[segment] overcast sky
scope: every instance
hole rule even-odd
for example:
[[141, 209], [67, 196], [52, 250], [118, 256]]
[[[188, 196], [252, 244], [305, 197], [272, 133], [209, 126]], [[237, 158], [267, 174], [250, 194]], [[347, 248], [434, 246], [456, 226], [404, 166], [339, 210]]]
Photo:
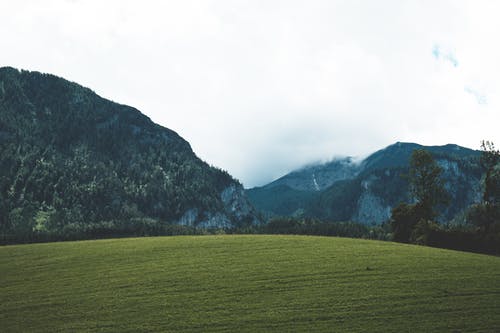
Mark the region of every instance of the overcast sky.
[[262, 185], [302, 165], [343, 155], [362, 156], [398, 141], [407, 141], [430, 145], [453, 143], [477, 149], [481, 139], [493, 140], [500, 146], [500, 1], [424, 1], [374, 1], [290, 1], [186, 1], [100, 1], [0, 0], [0, 65], [52, 73], [91, 88], [103, 97], [136, 107], [156, 122], [177, 132], [190, 142], [196, 154], [209, 163], [227, 170], [247, 187]]

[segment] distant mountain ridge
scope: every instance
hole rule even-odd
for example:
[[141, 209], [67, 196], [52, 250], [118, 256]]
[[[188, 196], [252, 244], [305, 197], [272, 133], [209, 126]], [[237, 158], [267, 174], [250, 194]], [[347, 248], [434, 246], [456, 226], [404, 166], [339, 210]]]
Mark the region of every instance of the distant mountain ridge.
[[127, 221], [132, 226], [139, 218], [143, 223], [174, 224], [208, 227], [231, 227], [260, 223], [240, 184], [226, 172], [210, 166], [196, 156], [187, 141], [171, 130], [156, 124], [136, 109], [101, 98], [89, 89], [52, 75], [3, 67], [0, 71], [0, 231], [8, 234], [41, 231], [74, 232], [94, 228], [104, 228], [115, 221]]
[[266, 185], [266, 187], [274, 187], [284, 185], [296, 190], [307, 191], [320, 191], [325, 189], [337, 181], [354, 177], [358, 174], [360, 169], [359, 165], [354, 162], [352, 158], [348, 157], [344, 158], [337, 158], [327, 163], [310, 165], [290, 173]]
[[400, 202], [406, 202], [410, 200], [407, 190], [408, 184], [404, 175], [408, 173], [409, 158], [414, 149], [425, 149], [431, 152], [439, 165], [443, 168], [443, 177], [451, 197], [450, 206], [441, 208], [441, 218], [447, 220], [460, 217], [466, 207], [473, 203], [480, 201], [481, 193], [480, 182], [483, 172], [478, 159], [481, 152], [451, 144], [440, 146], [424, 146], [413, 143], [398, 142], [370, 155], [358, 163], [354, 163], [351, 157], [339, 158], [327, 163], [308, 166], [292, 172], [264, 186], [246, 190], [253, 205], [268, 215], [307, 216], [336, 221], [344, 221], [349, 220], [364, 223], [382, 223], [389, 218], [391, 209]]

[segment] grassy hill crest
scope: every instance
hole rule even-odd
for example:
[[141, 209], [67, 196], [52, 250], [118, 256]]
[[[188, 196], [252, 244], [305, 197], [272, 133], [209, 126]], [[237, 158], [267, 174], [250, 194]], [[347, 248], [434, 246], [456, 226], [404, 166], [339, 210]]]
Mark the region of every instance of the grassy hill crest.
[[3, 332], [52, 332], [59, 331], [112, 332], [165, 331], [188, 332], [263, 332], [367, 332], [494, 332], [500, 330], [500, 257], [490, 256], [387, 242], [340, 238], [300, 236], [186, 236], [104, 240], [20, 245], [0, 247], [0, 320]]

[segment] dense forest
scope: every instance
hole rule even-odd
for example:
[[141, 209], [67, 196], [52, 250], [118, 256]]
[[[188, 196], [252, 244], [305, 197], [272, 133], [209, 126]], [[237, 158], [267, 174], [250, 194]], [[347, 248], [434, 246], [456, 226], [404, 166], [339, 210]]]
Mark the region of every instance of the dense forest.
[[[174, 132], [155, 123], [135, 109], [103, 99], [90, 90], [52, 75], [17, 70], [12, 68], [0, 68], [0, 233], [2, 241], [17, 240], [58, 239], [79, 238], [105, 234], [140, 234], [147, 230], [170, 229], [173, 222], [181, 222], [186, 212], [191, 212], [185, 224], [192, 226], [217, 217], [224, 225], [239, 226], [256, 222], [255, 217], [248, 207], [242, 212], [227, 206], [239, 204], [237, 195], [242, 186], [226, 172], [210, 166], [196, 157], [187, 142]], [[229, 188], [233, 189], [225, 203], [220, 193]]]

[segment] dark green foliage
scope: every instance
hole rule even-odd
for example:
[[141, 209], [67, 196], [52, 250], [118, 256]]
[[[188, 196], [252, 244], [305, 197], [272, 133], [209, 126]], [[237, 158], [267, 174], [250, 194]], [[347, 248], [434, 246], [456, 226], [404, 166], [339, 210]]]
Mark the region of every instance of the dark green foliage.
[[361, 193], [361, 186], [359, 178], [358, 179], [350, 180], [339, 181], [319, 194], [314, 201], [310, 202], [307, 208], [307, 215], [334, 221], [344, 221], [348, 220], [352, 217], [357, 205], [357, 200]]
[[88, 89], [51, 75], [0, 68], [1, 95], [0, 100], [0, 235], [4, 239], [30, 240], [34, 237], [72, 237], [80, 233], [84, 238], [101, 230], [105, 233], [122, 232], [119, 221], [133, 221], [144, 218], [152, 218], [161, 227], [180, 218], [185, 211], [196, 207], [200, 212], [200, 218], [204, 218], [204, 213], [224, 211], [220, 193], [227, 186], [238, 183], [225, 172], [209, 166], [195, 156], [188, 143], [174, 132], [155, 124], [135, 109], [105, 100]]
[[410, 242], [411, 236], [415, 227], [421, 218], [421, 214], [419, 210], [419, 206], [405, 203], [400, 203], [399, 205], [392, 209], [390, 223], [392, 229], [393, 235], [393, 240], [399, 242], [403, 242], [407, 243]]
[[427, 151], [420, 149], [416, 149], [412, 154], [410, 160], [409, 175], [410, 193], [419, 207], [420, 219], [429, 220], [433, 219], [437, 216], [436, 207], [437, 205], [446, 203], [448, 199], [448, 195], [445, 190], [443, 181], [440, 177], [442, 170], [437, 164], [431, 154]]
[[482, 151], [481, 161], [483, 165], [486, 170], [485, 183], [485, 188], [483, 198], [484, 202], [489, 204], [496, 205], [500, 205], [500, 151], [496, 149], [493, 142], [487, 141], [482, 141], [481, 145]]
[[500, 233], [500, 205], [496, 205], [489, 203], [482, 203], [476, 204], [470, 207], [469, 211], [467, 216], [470, 223], [477, 227], [477, 231], [481, 233]]
[[[393, 209], [390, 224], [392, 232], [392, 240], [399, 242], [408, 243], [466, 251], [495, 254], [500, 254], [500, 224], [496, 224], [486, 232], [482, 232], [464, 225], [458, 225], [438, 224], [433, 221], [422, 219], [418, 204], [411, 205], [411, 204], [402, 203]], [[481, 204], [477, 207], [484, 208]]]
[[370, 192], [383, 199], [383, 202], [387, 205], [393, 207], [402, 201], [408, 199], [408, 181], [404, 175], [408, 172], [408, 168], [398, 167], [393, 168], [372, 170], [367, 176], [363, 177], [365, 179], [374, 179], [374, 181], [370, 182]]
[[489, 141], [482, 141], [481, 147], [482, 151], [481, 162], [486, 170], [486, 174], [484, 178], [484, 183], [483, 202], [473, 205], [468, 212], [468, 221], [476, 227], [478, 232], [487, 235], [495, 235], [500, 239], [500, 151], [496, 150], [494, 144]]
[[[496, 193], [495, 180], [490, 180], [490, 186], [487, 182], [488, 177], [495, 178], [495, 163], [499, 163], [494, 156], [483, 156], [482, 160], [486, 170], [491, 170], [486, 173], [484, 202], [472, 205], [467, 211], [467, 218], [474, 228], [463, 225], [458, 226], [449, 224], [440, 225], [432, 220], [436, 215], [434, 207], [447, 201], [444, 186], [439, 177], [441, 171], [429, 153], [421, 150], [416, 150], [411, 159], [409, 177], [411, 192], [417, 203], [412, 204], [402, 203], [393, 209], [390, 222], [394, 241], [403, 242], [462, 250], [497, 254], [500, 253], [500, 205], [495, 204], [497, 197], [490, 193]], [[484, 154], [492, 154], [490, 150], [486, 150], [483, 145]], [[487, 163], [483, 161], [494, 161], [494, 163]]]
[[430, 243], [429, 239], [431, 234], [432, 233], [441, 229], [440, 225], [435, 222], [427, 220], [421, 219], [415, 224], [412, 230], [410, 238], [410, 242], [415, 244], [424, 245], [429, 245]]
[[439, 204], [446, 202], [446, 194], [442, 180], [440, 179], [441, 169], [436, 163], [430, 153], [424, 150], [415, 149], [410, 157], [409, 180], [410, 192], [416, 203], [412, 204], [401, 203], [392, 210], [390, 224], [393, 231], [393, 240], [400, 242], [409, 242], [421, 244], [425, 244], [428, 231], [436, 226], [431, 220], [436, 216], [435, 207]]
[[466, 251], [499, 255], [500, 255], [500, 233], [498, 229], [496, 233], [482, 233], [475, 230], [469, 229], [462, 227], [453, 227], [447, 228], [443, 226], [430, 228], [426, 231], [425, 240], [425, 245], [444, 248]]
[[318, 236], [331, 236], [372, 239], [385, 240], [389, 240], [389, 230], [385, 225], [379, 226], [366, 226], [368, 225], [352, 222], [326, 222], [316, 219], [304, 218], [280, 217], [276, 217], [269, 220], [268, 224], [260, 228], [264, 233], [275, 234], [317, 235]]
[[247, 190], [246, 192], [250, 201], [264, 212], [274, 215], [291, 216], [304, 210], [314, 198], [316, 194], [315, 192], [305, 191], [293, 189], [286, 185], [279, 185], [269, 188], [255, 188]]

